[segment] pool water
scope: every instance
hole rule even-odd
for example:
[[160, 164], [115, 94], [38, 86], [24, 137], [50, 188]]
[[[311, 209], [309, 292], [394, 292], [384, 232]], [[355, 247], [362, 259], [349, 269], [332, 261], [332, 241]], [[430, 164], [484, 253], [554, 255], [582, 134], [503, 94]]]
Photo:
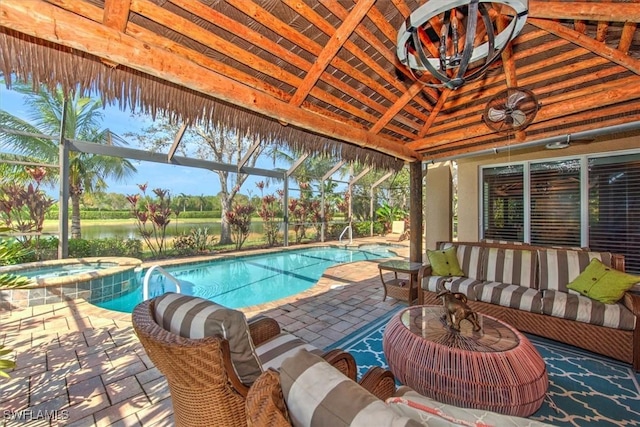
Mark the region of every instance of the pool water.
[[[366, 245], [355, 249], [351, 248], [321, 247], [234, 258], [163, 268], [181, 282], [181, 293], [203, 297], [230, 308], [240, 308], [260, 304], [290, 296], [304, 291], [316, 284], [326, 269], [332, 266], [343, 263], [393, 257], [397, 255], [387, 245]], [[112, 310], [130, 313], [137, 304], [142, 301], [142, 278], [135, 291], [118, 298], [96, 305]], [[150, 280], [149, 293], [151, 297], [176, 290], [175, 285], [162, 275], [156, 273]]]
[[87, 273], [116, 266], [118, 264], [112, 263], [93, 263], [85, 264], [78, 263], [74, 264], [64, 265], [60, 266], [58, 265], [29, 270], [20, 271], [20, 275], [29, 278], [38, 279], [42, 279], [62, 277]]

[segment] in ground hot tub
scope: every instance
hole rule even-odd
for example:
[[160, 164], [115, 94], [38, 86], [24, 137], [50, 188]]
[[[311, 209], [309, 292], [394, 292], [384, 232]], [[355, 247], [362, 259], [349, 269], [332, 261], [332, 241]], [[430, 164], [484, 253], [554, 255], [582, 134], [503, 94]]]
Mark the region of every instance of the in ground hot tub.
[[128, 293], [135, 284], [137, 269], [143, 263], [139, 259], [124, 257], [96, 257], [92, 258], [67, 259], [37, 262], [0, 267], [0, 274], [9, 274], [23, 276], [31, 279], [32, 283], [25, 288], [0, 290], [0, 308], [28, 307], [81, 298], [93, 303], [102, 302]]

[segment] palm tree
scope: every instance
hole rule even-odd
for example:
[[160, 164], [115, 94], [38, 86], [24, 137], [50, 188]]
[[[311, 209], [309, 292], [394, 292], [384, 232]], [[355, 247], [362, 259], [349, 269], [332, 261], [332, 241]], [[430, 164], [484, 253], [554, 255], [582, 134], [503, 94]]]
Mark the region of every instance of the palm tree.
[[[124, 140], [107, 129], [100, 129], [103, 117], [101, 101], [75, 94], [69, 97], [65, 104], [65, 94], [59, 89], [49, 92], [42, 88], [37, 92], [33, 92], [27, 85], [15, 85], [16, 90], [26, 95], [25, 105], [29, 108], [29, 121], [24, 120], [4, 110], [0, 110], [0, 128], [6, 128], [14, 131], [33, 134], [54, 135], [59, 134], [63, 115], [63, 106], [66, 106], [64, 135], [66, 139], [79, 140], [98, 144], [119, 145], [127, 145]], [[72, 209], [71, 234], [73, 238], [81, 238], [80, 219], [80, 200], [83, 193], [91, 193], [104, 190], [107, 186], [106, 179], [111, 178], [118, 182], [135, 174], [136, 170], [132, 163], [125, 159], [108, 156], [70, 152], [69, 183]], [[16, 133], [0, 132], [0, 147], [10, 150], [27, 160], [48, 163], [57, 163], [59, 154], [58, 142], [50, 139]]]

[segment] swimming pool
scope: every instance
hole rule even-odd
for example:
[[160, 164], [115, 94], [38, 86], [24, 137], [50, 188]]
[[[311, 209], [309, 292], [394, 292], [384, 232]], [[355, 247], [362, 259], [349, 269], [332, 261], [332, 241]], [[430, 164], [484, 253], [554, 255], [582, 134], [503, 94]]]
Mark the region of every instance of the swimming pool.
[[[236, 257], [218, 260], [164, 267], [163, 268], [181, 282], [181, 293], [204, 297], [230, 308], [240, 308], [264, 303], [297, 294], [315, 285], [328, 267], [343, 263], [392, 257], [397, 255], [389, 245], [364, 245], [354, 248], [319, 247], [291, 250], [259, 255]], [[133, 292], [115, 299], [95, 304], [100, 307], [128, 313], [142, 300], [141, 278], [140, 283]], [[150, 281], [149, 296], [155, 296], [170, 291], [175, 291], [175, 286], [171, 281], [160, 275], [153, 275]]]

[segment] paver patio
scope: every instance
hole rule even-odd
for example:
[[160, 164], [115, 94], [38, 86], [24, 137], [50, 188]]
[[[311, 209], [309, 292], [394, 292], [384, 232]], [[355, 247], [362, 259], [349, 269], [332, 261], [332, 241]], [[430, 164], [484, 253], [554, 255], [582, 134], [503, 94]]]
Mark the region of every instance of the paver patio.
[[[130, 315], [102, 309], [81, 300], [0, 312], [0, 343], [17, 351], [17, 368], [10, 373], [11, 379], [0, 379], [0, 397], [3, 426], [21, 425], [30, 420], [28, 425], [117, 426], [154, 426], [173, 425], [170, 395], [165, 379], [150, 361], [132, 329]], [[383, 292], [376, 261], [361, 261], [328, 268], [315, 286], [304, 292], [282, 300], [243, 309], [248, 318], [260, 313], [276, 319], [284, 330], [293, 333], [322, 349], [382, 315], [399, 304], [392, 298], [382, 301]], [[393, 248], [400, 257], [408, 257], [408, 246]], [[358, 243], [372, 243], [371, 239]]]

